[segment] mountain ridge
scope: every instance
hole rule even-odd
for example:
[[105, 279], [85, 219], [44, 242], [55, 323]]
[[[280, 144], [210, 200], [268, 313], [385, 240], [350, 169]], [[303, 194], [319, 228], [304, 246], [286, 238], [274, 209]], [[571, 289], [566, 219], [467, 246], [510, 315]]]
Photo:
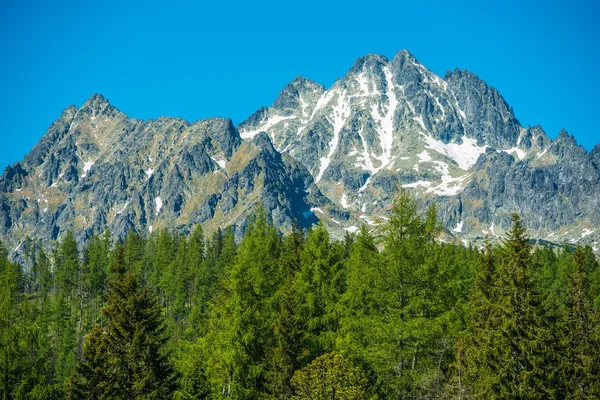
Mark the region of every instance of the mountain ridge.
[[426, 68], [409, 51], [400, 51], [391, 59], [373, 53], [357, 59], [345, 75], [329, 87], [299, 76], [284, 86], [270, 107], [261, 107], [236, 127], [229, 118], [212, 118], [193, 122], [171, 117], [143, 120], [126, 116], [100, 94], [94, 94], [79, 108], [73, 105], [66, 108], [22, 161], [7, 167], [0, 179], [0, 236], [15, 250], [27, 234], [48, 242], [69, 228], [79, 232], [80, 242], [107, 225], [120, 238], [130, 229], [149, 232], [162, 227], [186, 231], [195, 223], [205, 224], [208, 230], [235, 224], [242, 235], [247, 219], [261, 203], [284, 232], [296, 220], [306, 227], [320, 219], [337, 235], [356, 231], [362, 222], [373, 225], [376, 218], [385, 217], [398, 187], [411, 191], [421, 206], [436, 204], [447, 233], [466, 243], [479, 240], [486, 235], [501, 235], [510, 224], [510, 213], [520, 211], [536, 239], [591, 244], [597, 252], [600, 199], [600, 143], [589, 153], [564, 130], [552, 141], [539, 125], [522, 127], [502, 95], [471, 71], [455, 69], [441, 78]]

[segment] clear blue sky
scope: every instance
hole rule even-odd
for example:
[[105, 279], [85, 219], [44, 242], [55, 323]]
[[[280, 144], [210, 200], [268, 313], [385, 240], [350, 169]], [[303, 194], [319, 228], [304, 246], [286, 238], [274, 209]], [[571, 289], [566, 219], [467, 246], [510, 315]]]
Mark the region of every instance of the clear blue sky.
[[371, 52], [392, 57], [399, 49], [407, 49], [439, 76], [456, 67], [475, 72], [504, 95], [523, 125], [540, 124], [552, 138], [564, 127], [589, 150], [600, 141], [600, 131], [597, 124], [600, 108], [600, 23], [600, 7], [592, 1], [503, 1], [491, 6], [488, 1], [390, 1], [332, 2], [320, 1], [231, 3], [220, 5], [197, 5], [209, 2], [131, 1], [125, 6], [118, 1], [55, 1], [3, 0], [0, 9], [0, 168], [23, 158], [67, 105], [81, 105], [92, 93], [102, 93], [111, 103], [130, 116], [146, 119], [165, 115], [185, 118], [191, 121], [216, 116], [231, 117], [237, 125], [262, 105], [270, 105], [284, 85], [299, 74], [328, 86], [351, 67], [356, 58]]

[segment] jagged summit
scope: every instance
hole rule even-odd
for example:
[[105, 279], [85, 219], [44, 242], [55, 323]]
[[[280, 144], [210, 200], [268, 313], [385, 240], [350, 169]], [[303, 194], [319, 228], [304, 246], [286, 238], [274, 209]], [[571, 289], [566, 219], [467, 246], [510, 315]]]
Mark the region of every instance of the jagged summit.
[[365, 69], [371, 69], [378, 66], [387, 64], [389, 61], [386, 56], [374, 53], [372, 53], [365, 56], [358, 58], [350, 70], [350, 73], [355, 72], [360, 72]]
[[[553, 168], [559, 164], [551, 141], [539, 126], [522, 127], [510, 106], [496, 89], [468, 70], [454, 69], [441, 78], [421, 64], [409, 51], [401, 50], [390, 60], [379, 54], [370, 54], [359, 58], [343, 77], [311, 99], [303, 98], [303, 103], [297, 101], [279, 102], [268, 108], [262, 108], [238, 127], [242, 137], [249, 139], [261, 132], [266, 132], [277, 150], [296, 158], [309, 170], [323, 192], [334, 202], [359, 218], [384, 213], [391, 201], [393, 187], [403, 186], [416, 192], [419, 197], [440, 203], [447, 219], [457, 224], [468, 217], [464, 214], [466, 198], [478, 198], [500, 182], [495, 174], [480, 172], [481, 168], [497, 164], [508, 164], [512, 168]], [[497, 214], [492, 204], [473, 200], [472, 218], [485, 224], [495, 223], [495, 228], [509, 224], [509, 212]], [[491, 229], [477, 228], [478, 224], [463, 222], [461, 233], [479, 229], [480, 234]], [[508, 173], [504, 167], [496, 170]], [[459, 199], [449, 203], [448, 198]], [[556, 214], [563, 213], [556, 207]], [[557, 176], [547, 177], [554, 181]]]
[[285, 85], [271, 106], [258, 109], [236, 128], [228, 117], [189, 122], [180, 118], [163, 117], [143, 121], [126, 116], [100, 94], [94, 94], [80, 107], [68, 106], [23, 161], [6, 169], [0, 178], [0, 239], [17, 248], [26, 235], [51, 240], [71, 228], [81, 241], [108, 226], [119, 238], [132, 229], [150, 233], [164, 226], [184, 232], [201, 222], [207, 232], [234, 224], [240, 238], [249, 217], [261, 203], [282, 230], [289, 228], [294, 218], [306, 226], [321, 219], [335, 235], [357, 231], [363, 222], [377, 230], [375, 221], [386, 216], [397, 188], [409, 189], [422, 207], [436, 203], [448, 236], [467, 241], [477, 241], [488, 235], [500, 237], [510, 225], [513, 211], [521, 214], [534, 238], [549, 241], [583, 243], [598, 247], [600, 214], [600, 144], [589, 154], [564, 130], [552, 141], [540, 126], [522, 127], [502, 95], [471, 71], [455, 69], [442, 78], [423, 65], [409, 51], [401, 50], [391, 60], [375, 53], [360, 58], [329, 88], [300, 76]]
[[103, 95], [98, 93], [94, 93], [89, 99], [84, 102], [83, 107], [102, 107], [107, 105], [110, 104], [108, 100]]

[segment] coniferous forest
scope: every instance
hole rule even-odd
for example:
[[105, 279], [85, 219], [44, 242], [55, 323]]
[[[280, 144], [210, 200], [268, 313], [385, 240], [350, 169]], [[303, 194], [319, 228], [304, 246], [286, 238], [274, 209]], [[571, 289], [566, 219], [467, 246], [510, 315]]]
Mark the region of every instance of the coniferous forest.
[[0, 249], [0, 399], [372, 399], [600, 399], [600, 268], [591, 248], [533, 248], [517, 214], [506, 237], [481, 249], [444, 243], [438, 239], [441, 229], [434, 207], [420, 215], [414, 202], [403, 193], [396, 200], [388, 219], [376, 227], [366, 227], [340, 241], [332, 241], [326, 229], [318, 224], [306, 232], [298, 228], [283, 237], [262, 211], [258, 213], [237, 245], [231, 228], [206, 237], [199, 225], [187, 237], [163, 229], [146, 237], [132, 231], [124, 241], [113, 241], [109, 232], [91, 238], [82, 249], [68, 232], [48, 254], [33, 240], [26, 241], [22, 264], [10, 262], [6, 250]]

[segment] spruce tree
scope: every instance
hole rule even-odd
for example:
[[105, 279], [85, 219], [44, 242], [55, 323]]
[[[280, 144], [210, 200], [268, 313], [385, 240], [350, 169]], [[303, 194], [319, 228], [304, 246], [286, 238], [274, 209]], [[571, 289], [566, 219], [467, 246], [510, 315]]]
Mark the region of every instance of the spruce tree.
[[281, 245], [281, 241], [274, 226], [268, 222], [264, 211], [260, 210], [247, 229], [234, 262], [226, 272], [222, 289], [211, 312], [210, 331], [206, 340], [206, 352], [210, 354], [208, 362], [208, 372], [215, 394], [220, 393], [225, 396], [236, 398], [257, 398], [259, 394], [265, 390], [266, 353], [273, 343], [273, 324], [275, 311], [274, 298], [281, 278], [278, 269], [278, 262]]
[[497, 284], [498, 279], [496, 250], [492, 248], [490, 241], [486, 238], [485, 249], [480, 258], [470, 301], [470, 308], [468, 318], [468, 331], [465, 337], [464, 344], [466, 348], [465, 361], [467, 365], [465, 379], [467, 385], [472, 385], [471, 392], [475, 398], [499, 398], [500, 392], [498, 380], [499, 376], [493, 372], [502, 367], [496, 343], [500, 342], [502, 333], [499, 329], [501, 313], [498, 309], [499, 295]]
[[573, 272], [568, 275], [568, 294], [565, 333], [562, 344], [563, 354], [560, 360], [568, 399], [595, 399], [600, 397], [600, 337], [598, 337], [600, 322], [598, 310], [594, 310], [591, 289], [591, 283], [587, 272], [584, 268], [585, 260], [584, 250], [578, 246], [573, 255]]
[[301, 326], [305, 329], [305, 345], [310, 351], [309, 359], [334, 349], [335, 336], [339, 326], [338, 302], [345, 289], [345, 272], [343, 266], [344, 246], [339, 243], [331, 243], [328, 231], [321, 223], [308, 231], [301, 255], [301, 267], [296, 276], [294, 284], [294, 290], [299, 300], [295, 313]]
[[[550, 313], [546, 306], [545, 297], [536, 290], [534, 283], [535, 266], [525, 230], [518, 215], [512, 217], [513, 224], [498, 254], [498, 263], [494, 267], [496, 271], [496, 288], [485, 282], [485, 276], [478, 277], [479, 292], [485, 287], [492, 291], [489, 300], [483, 296], [476, 301], [470, 324], [475, 333], [479, 334], [466, 350], [468, 374], [474, 395], [492, 399], [555, 398], [561, 391], [560, 382], [557, 368], [557, 351], [556, 340], [552, 326], [557, 322], [556, 317]], [[482, 263], [485, 269], [486, 260]]]
[[[134, 274], [125, 268], [125, 254], [123, 245], [119, 245], [113, 262], [110, 269], [112, 276], [108, 283], [108, 290], [106, 296], [106, 305], [103, 311], [108, 321], [105, 329], [108, 352], [105, 373], [107, 377], [105, 391], [107, 398], [120, 399], [158, 399], [171, 398], [176, 388], [177, 377], [168, 355], [163, 350], [166, 341], [161, 312], [156, 300], [147, 288], [141, 286]], [[89, 349], [94, 355], [98, 350], [93, 348]], [[103, 341], [96, 341], [96, 345], [104, 345]]]
[[0, 241], [0, 353], [0, 392], [1, 400], [13, 399], [13, 391], [17, 383], [20, 379], [20, 369], [22, 361], [21, 357], [20, 338], [21, 333], [20, 331], [23, 327], [20, 317], [19, 307], [23, 296], [19, 290], [19, 277], [18, 266], [12, 263], [8, 260], [7, 253]]
[[105, 331], [95, 326], [86, 336], [83, 348], [83, 358], [72, 373], [67, 382], [67, 398], [75, 400], [97, 400], [109, 398], [106, 391], [109, 386], [109, 376], [107, 376], [108, 370], [110, 351], [109, 345]]
[[58, 286], [58, 290], [64, 295], [67, 305], [71, 307], [76, 307], [76, 293], [80, 283], [80, 272], [81, 267], [79, 257], [80, 255], [77, 243], [70, 229], [59, 244], [55, 256], [55, 266], [56, 282]]
[[268, 354], [268, 361], [266, 377], [267, 381], [267, 390], [272, 397], [289, 397], [293, 392], [290, 381], [294, 373], [301, 365], [301, 360], [308, 356], [308, 351], [303, 347], [302, 332], [295, 310], [299, 307], [300, 298], [294, 290], [294, 277], [301, 267], [302, 261], [302, 251], [304, 244], [304, 232], [294, 221], [291, 232], [284, 240], [281, 258], [279, 264], [281, 271], [282, 283], [275, 297], [276, 309], [273, 344]]

